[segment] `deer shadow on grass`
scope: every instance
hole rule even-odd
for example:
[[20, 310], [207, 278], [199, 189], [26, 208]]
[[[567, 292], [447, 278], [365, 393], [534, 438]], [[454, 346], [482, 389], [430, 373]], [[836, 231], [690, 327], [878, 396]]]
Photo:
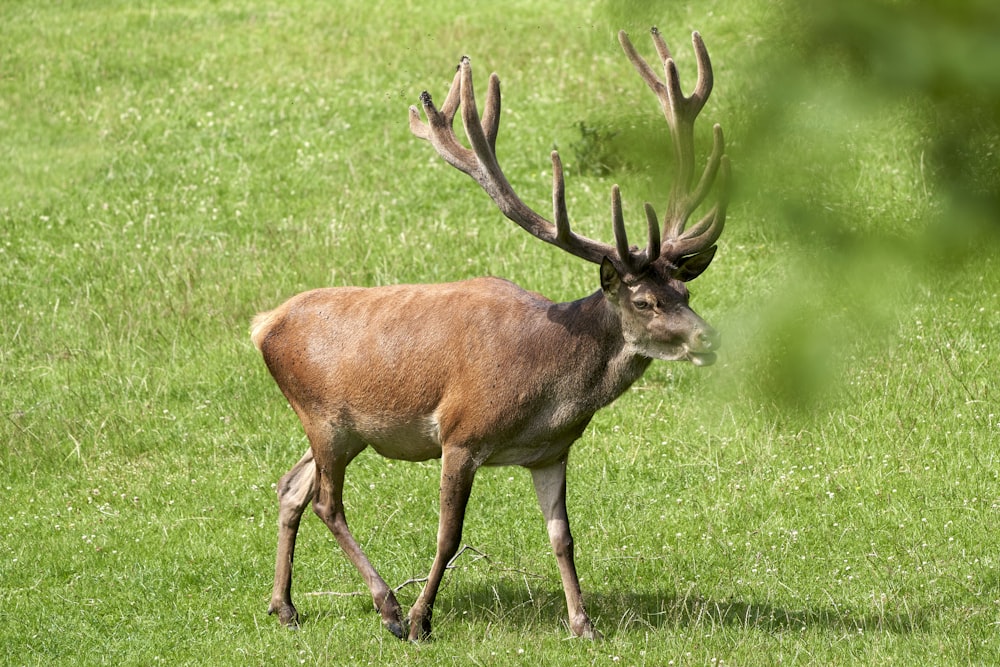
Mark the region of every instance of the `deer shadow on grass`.
[[[770, 632], [800, 631], [806, 629], [825, 629], [837, 632], [910, 634], [924, 629], [927, 623], [926, 613], [919, 609], [906, 612], [860, 610], [811, 602], [801, 607], [786, 607], [734, 597], [716, 598], [693, 591], [670, 590], [650, 592], [608, 592], [584, 594], [587, 609], [597, 628], [608, 638], [639, 629], [677, 629], [693, 627], [713, 627], [754, 629]], [[486, 587], [461, 584], [443, 592], [435, 618], [440, 627], [459, 618], [488, 619], [509, 628], [535, 627], [541, 630], [566, 625], [565, 599], [561, 588], [549, 584], [530, 586], [523, 581], [505, 580]]]

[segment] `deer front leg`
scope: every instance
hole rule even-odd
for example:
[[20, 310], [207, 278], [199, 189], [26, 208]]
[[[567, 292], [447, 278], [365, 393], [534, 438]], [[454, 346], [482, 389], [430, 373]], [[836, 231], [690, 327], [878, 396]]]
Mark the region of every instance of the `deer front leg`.
[[570, 531], [565, 499], [566, 495], [566, 459], [550, 466], [531, 470], [534, 487], [544, 517], [549, 538], [557, 560], [566, 598], [570, 627], [574, 635], [590, 639], [600, 639], [601, 635], [594, 628], [583, 606], [582, 594], [575, 566], [573, 541]]
[[464, 451], [445, 448], [443, 456], [440, 490], [440, 514], [437, 541], [437, 551], [425, 586], [409, 613], [409, 639], [414, 642], [430, 637], [432, 608], [447, 565], [459, 550], [465, 513], [477, 466], [471, 457]]
[[296, 538], [301, 516], [315, 494], [316, 486], [315, 466], [311, 449], [307, 452], [293, 468], [280, 479], [277, 489], [279, 503], [279, 529], [274, 584], [268, 614], [277, 614], [280, 623], [291, 628], [298, 628], [298, 615], [291, 598], [292, 570]]

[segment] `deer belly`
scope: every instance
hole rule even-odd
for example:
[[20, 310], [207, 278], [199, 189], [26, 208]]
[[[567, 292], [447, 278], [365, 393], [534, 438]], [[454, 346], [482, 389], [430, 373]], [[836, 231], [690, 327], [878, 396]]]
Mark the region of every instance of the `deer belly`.
[[485, 466], [505, 466], [542, 467], [556, 462], [564, 458], [572, 442], [572, 440], [557, 442], [545, 442], [523, 447], [498, 447], [485, 462]]
[[378, 427], [372, 424], [360, 434], [363, 440], [382, 456], [389, 459], [415, 462], [440, 458], [442, 451], [439, 440], [436, 436], [436, 429], [431, 420], [422, 419], [402, 424], [395, 424], [389, 427]]

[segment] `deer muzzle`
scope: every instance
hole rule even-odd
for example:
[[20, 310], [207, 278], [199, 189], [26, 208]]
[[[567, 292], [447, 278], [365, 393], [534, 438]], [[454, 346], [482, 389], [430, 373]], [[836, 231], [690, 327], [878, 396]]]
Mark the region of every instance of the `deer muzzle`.
[[716, 350], [721, 346], [721, 335], [707, 323], [701, 323], [704, 325], [699, 327], [692, 337], [692, 341], [689, 345], [687, 359], [696, 366], [708, 366], [714, 364], [717, 359]]

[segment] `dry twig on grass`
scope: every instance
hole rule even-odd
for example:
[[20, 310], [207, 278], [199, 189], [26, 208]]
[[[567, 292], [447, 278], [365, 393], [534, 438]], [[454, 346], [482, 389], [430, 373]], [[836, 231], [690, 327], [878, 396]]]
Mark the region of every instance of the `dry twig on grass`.
[[[446, 567], [447, 570], [454, 569], [456, 561], [466, 552], [472, 552], [475, 556], [470, 565], [482, 560], [486, 561], [492, 569], [500, 572], [511, 573], [511, 572], [534, 578], [542, 578], [541, 575], [517, 569], [497, 567], [488, 554], [468, 545], [464, 545], [449, 561]], [[324, 596], [351, 597], [369, 595], [368, 591], [337, 592], [333, 591], [316, 591], [303, 593], [306, 596]], [[427, 577], [409, 579], [394, 587], [392, 591], [397, 592], [409, 585], [427, 582]]]

